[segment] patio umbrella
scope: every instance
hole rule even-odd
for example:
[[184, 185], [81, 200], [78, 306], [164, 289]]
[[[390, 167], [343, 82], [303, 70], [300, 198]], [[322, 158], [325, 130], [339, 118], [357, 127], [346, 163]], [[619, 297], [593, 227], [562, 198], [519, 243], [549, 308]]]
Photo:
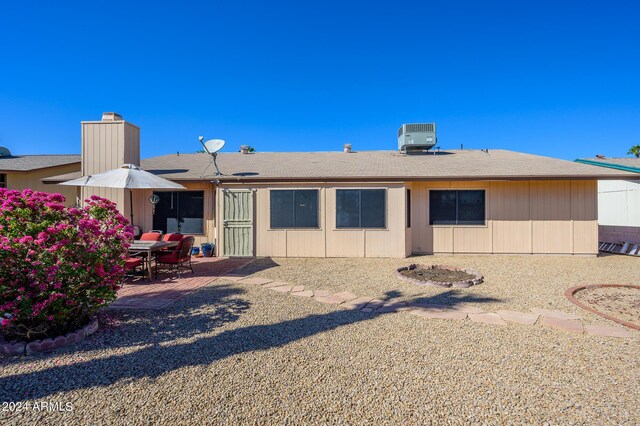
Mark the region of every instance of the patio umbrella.
[[[60, 183], [62, 185], [86, 187], [116, 188], [121, 189], [187, 189], [183, 186], [143, 170], [138, 166], [131, 164], [125, 164], [116, 169], [87, 176]], [[131, 224], [133, 227], [133, 200], [132, 191], [130, 191]]]

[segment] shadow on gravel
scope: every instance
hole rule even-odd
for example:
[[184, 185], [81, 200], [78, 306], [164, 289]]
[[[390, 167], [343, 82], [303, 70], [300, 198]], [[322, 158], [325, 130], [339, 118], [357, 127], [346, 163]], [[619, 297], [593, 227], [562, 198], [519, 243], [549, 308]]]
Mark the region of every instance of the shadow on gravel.
[[[238, 289], [212, 287], [211, 291], [222, 291], [217, 297], [223, 311], [212, 315], [199, 313], [197, 307], [183, 313], [173, 311], [164, 319], [159, 319], [147, 333], [127, 329], [129, 325], [123, 327], [121, 339], [117, 336], [101, 349], [139, 345], [144, 347], [132, 353], [120, 354], [50, 368], [39, 371], [12, 375], [0, 378], [0, 401], [18, 401], [48, 397], [56, 393], [111, 385], [121, 380], [132, 380], [158, 377], [170, 371], [190, 366], [209, 365], [227, 357], [248, 352], [267, 350], [283, 346], [297, 340], [352, 324], [373, 319], [388, 313], [384, 312], [365, 313], [357, 310], [338, 309], [329, 313], [317, 314], [273, 324], [249, 326], [222, 332], [214, 336], [201, 337], [193, 342], [164, 345], [162, 343], [208, 331], [212, 328], [235, 320], [241, 312], [248, 308], [248, 302], [230, 299]], [[450, 291], [431, 298], [426, 297], [407, 301], [416, 304], [445, 304], [452, 307], [461, 303], [486, 303], [496, 299], [476, 297]], [[386, 293], [386, 300], [402, 296], [400, 292], [395, 291]], [[199, 292], [203, 301], [215, 296], [205, 294], [206, 290]], [[149, 324], [134, 324], [130, 327], [149, 327]], [[87, 350], [97, 349], [88, 346]]]

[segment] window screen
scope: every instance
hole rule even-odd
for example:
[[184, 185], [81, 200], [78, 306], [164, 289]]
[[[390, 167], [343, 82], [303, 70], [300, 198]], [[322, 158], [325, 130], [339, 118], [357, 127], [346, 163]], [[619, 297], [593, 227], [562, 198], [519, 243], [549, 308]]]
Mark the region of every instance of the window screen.
[[336, 228], [384, 228], [386, 225], [386, 190], [382, 189], [349, 189], [349, 190], [336, 190]]
[[433, 190], [429, 192], [429, 223], [432, 225], [485, 225], [485, 190]]
[[318, 228], [318, 206], [319, 190], [270, 190], [270, 217], [272, 229], [285, 228]]
[[6, 188], [7, 186], [7, 175], [5, 174], [0, 174], [0, 188]]
[[161, 230], [165, 233], [204, 234], [204, 191], [183, 191], [179, 192], [165, 191], [153, 192], [160, 197], [160, 202], [154, 206], [153, 225], [153, 229]]

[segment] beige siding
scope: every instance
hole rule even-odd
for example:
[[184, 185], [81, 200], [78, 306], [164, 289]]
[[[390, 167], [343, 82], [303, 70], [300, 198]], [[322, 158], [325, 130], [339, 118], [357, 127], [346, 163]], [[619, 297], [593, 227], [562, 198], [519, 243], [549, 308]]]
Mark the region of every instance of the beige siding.
[[72, 206], [76, 204], [76, 199], [79, 194], [77, 187], [64, 186], [55, 184], [43, 184], [42, 179], [54, 176], [78, 171], [81, 165], [77, 163], [75, 164], [63, 165], [26, 172], [6, 172], [7, 176], [7, 189], [23, 190], [28, 188], [37, 191], [52, 193], [61, 193], [66, 199], [65, 205]]
[[[208, 182], [195, 182], [185, 183], [180, 183], [189, 190], [204, 190], [204, 234], [192, 234], [195, 238], [195, 245], [199, 245], [206, 242], [214, 243], [215, 237], [214, 215], [215, 195], [212, 184]], [[136, 190], [134, 193], [134, 222], [140, 226], [143, 232], [153, 229], [153, 205], [148, 201], [153, 192], [152, 190]]]
[[[407, 185], [386, 183], [348, 184], [304, 184], [224, 185], [225, 188], [252, 189], [255, 193], [254, 228], [256, 256], [291, 257], [404, 257], [413, 253], [490, 253], [555, 254], [597, 254], [597, 194], [595, 181], [525, 181], [443, 182], [414, 182]], [[486, 189], [486, 224], [481, 226], [428, 226], [428, 190], [448, 188]], [[347, 230], [335, 228], [335, 195], [338, 188], [387, 188], [387, 228], [382, 230], [366, 229]], [[315, 188], [319, 190], [319, 228], [306, 230], [294, 229], [270, 229], [269, 189]], [[203, 183], [184, 184], [190, 189], [205, 189], [206, 236], [197, 236], [199, 243], [217, 238], [218, 247], [224, 247], [221, 232], [214, 227], [214, 191], [211, 184]], [[150, 191], [138, 197], [137, 205], [144, 213], [147, 230], [151, 225], [151, 206], [147, 201]], [[406, 187], [412, 187], [412, 227], [406, 229]], [[217, 223], [221, 223], [221, 197], [216, 197]]]
[[[114, 169], [126, 163], [140, 165], [140, 156], [139, 145], [140, 131], [138, 127], [125, 121], [91, 121], [81, 123], [82, 143], [82, 166], [81, 171], [83, 176], [94, 174]], [[96, 195], [107, 198], [115, 202], [121, 212], [128, 218], [130, 217], [130, 206], [128, 190], [104, 188], [81, 188], [82, 201], [92, 195]]]
[[[283, 184], [241, 186], [255, 190], [256, 194], [255, 229], [256, 256], [293, 257], [405, 257], [407, 248], [405, 244], [405, 193], [403, 184], [377, 184], [373, 183], [357, 184]], [[335, 229], [335, 197], [337, 188], [387, 188], [387, 229], [359, 229], [355, 230]], [[296, 188], [319, 189], [319, 229], [270, 229], [270, 189], [294, 189]]]
[[[412, 236], [414, 253], [523, 253], [546, 254], [597, 254], [597, 200], [596, 181], [504, 181], [482, 182], [413, 182], [412, 205], [413, 219]], [[451, 188], [486, 189], [486, 224], [482, 226], [428, 226], [428, 189], [449, 189]]]

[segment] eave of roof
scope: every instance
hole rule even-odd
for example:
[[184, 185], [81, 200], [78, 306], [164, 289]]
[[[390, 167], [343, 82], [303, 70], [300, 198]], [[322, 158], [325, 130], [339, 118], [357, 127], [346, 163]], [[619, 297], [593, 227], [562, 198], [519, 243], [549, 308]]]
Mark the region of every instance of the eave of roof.
[[640, 173], [640, 167], [635, 167], [620, 165], [618, 164], [608, 163], [605, 161], [598, 161], [583, 159], [576, 159], [575, 162], [584, 164], [610, 168], [618, 170], [630, 172], [635, 173]]
[[81, 156], [78, 154], [54, 154], [50, 155], [16, 155], [8, 157], [0, 157], [0, 172], [5, 173], [20, 173], [46, 169], [56, 167], [81, 163]]

